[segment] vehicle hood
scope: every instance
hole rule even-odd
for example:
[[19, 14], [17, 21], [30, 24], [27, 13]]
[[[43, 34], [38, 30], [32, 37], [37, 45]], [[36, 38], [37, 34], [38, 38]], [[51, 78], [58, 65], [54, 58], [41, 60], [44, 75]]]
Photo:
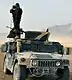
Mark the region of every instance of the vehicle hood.
[[21, 53], [17, 56], [20, 57], [21, 59], [21, 57], [33, 59], [67, 59], [65, 57], [60, 54], [56, 53], [46, 53], [34, 52], [23, 52], [25, 53]]
[[64, 59], [65, 57], [60, 54], [56, 53], [40, 53], [36, 52], [38, 53], [34, 52], [33, 55], [36, 55], [38, 59]]

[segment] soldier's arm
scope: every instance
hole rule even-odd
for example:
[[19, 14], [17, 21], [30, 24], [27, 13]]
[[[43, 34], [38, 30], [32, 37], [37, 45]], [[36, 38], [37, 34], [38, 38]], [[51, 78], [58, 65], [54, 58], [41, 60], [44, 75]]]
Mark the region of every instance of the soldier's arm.
[[13, 11], [13, 9], [11, 9], [10, 12], [11, 14]]
[[20, 11], [21, 15], [23, 12], [21, 8]]

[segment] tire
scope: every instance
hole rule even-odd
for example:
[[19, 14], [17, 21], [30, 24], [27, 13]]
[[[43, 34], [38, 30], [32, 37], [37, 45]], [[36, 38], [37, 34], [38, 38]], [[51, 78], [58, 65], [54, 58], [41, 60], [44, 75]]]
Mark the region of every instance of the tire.
[[69, 80], [69, 68], [67, 67], [65, 67], [63, 71], [63, 73], [61, 77], [61, 78], [55, 80]]
[[5, 57], [3, 64], [3, 71], [4, 73], [9, 75], [10, 74], [12, 73], [7, 69], [6, 59]]
[[14, 67], [13, 76], [13, 80], [25, 80], [26, 78], [26, 68], [23, 66], [18, 65], [18, 63], [16, 63]]

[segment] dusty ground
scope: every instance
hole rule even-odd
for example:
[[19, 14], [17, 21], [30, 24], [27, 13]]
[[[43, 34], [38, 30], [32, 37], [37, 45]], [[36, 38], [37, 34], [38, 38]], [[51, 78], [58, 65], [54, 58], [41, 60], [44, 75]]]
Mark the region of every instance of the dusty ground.
[[3, 63], [4, 53], [3, 55], [0, 51], [0, 80], [12, 80], [12, 76], [11, 75], [7, 76], [9, 75], [4, 75], [3, 70]]
[[69, 66], [70, 70], [70, 79], [68, 80], [72, 80], [72, 54], [70, 55], [65, 56], [69, 59], [70, 63], [70, 68]]
[[[3, 55], [0, 51], [0, 80], [12, 80], [12, 76], [10, 74], [9, 76], [4, 74], [3, 71], [3, 63], [4, 53]], [[72, 72], [72, 55], [66, 57], [70, 60], [70, 72]], [[68, 80], [72, 80], [72, 74], [70, 74], [70, 79]], [[50, 80], [49, 78], [48, 80]]]

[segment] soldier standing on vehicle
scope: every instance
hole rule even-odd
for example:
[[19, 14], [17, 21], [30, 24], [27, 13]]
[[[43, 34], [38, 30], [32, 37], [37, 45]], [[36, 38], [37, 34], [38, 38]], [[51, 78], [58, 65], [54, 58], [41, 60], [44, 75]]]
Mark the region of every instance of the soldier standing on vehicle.
[[17, 31], [17, 35], [20, 39], [20, 31], [21, 33], [20, 28], [20, 24], [22, 12], [22, 8], [21, 10], [19, 3], [16, 3], [16, 24], [15, 28]]
[[20, 28], [20, 24], [22, 12], [22, 8], [21, 10], [19, 3], [16, 3], [16, 24], [15, 28], [17, 29]]
[[22, 12], [22, 8], [21, 10], [19, 3], [15, 3], [17, 4], [13, 5], [13, 7], [10, 11], [10, 13], [12, 13], [13, 20], [14, 26], [14, 31], [16, 34], [16, 35], [20, 37], [20, 24]]
[[17, 29], [21, 28], [20, 27], [20, 22], [22, 13], [22, 9], [20, 7], [19, 3], [15, 3], [17, 4], [13, 5], [12, 10], [11, 8], [10, 13], [12, 13], [13, 20], [14, 24], [14, 28]]

